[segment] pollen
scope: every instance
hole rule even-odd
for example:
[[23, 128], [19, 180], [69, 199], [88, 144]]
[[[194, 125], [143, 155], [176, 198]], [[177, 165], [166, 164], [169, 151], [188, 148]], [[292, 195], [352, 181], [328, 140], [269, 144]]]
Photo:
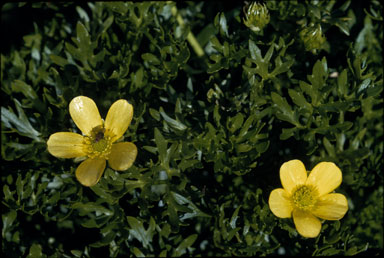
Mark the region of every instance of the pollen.
[[308, 211], [308, 210], [312, 210], [316, 204], [318, 199], [318, 194], [317, 190], [313, 187], [309, 185], [301, 185], [296, 187], [293, 191], [292, 196], [292, 202], [294, 206], [295, 207], [301, 210]]
[[110, 152], [111, 152], [112, 142], [108, 132], [101, 126], [100, 126], [93, 128], [89, 136], [85, 136], [83, 144], [88, 157], [93, 159], [96, 158], [101, 158], [108, 159]]

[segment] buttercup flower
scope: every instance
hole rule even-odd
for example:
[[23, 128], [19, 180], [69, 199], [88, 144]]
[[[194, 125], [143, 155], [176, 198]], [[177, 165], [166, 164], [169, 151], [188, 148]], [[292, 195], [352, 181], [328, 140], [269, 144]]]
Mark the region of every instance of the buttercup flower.
[[342, 183], [342, 174], [339, 168], [333, 162], [321, 162], [315, 166], [308, 176], [304, 164], [299, 160], [291, 160], [283, 164], [280, 169], [280, 178], [283, 188], [274, 189], [270, 194], [269, 201], [269, 206], [273, 214], [280, 218], [289, 218], [293, 216], [294, 223], [299, 234], [308, 238], [314, 238], [320, 233], [321, 227], [321, 221], [318, 219], [331, 220], [339, 220], [344, 216], [348, 209], [348, 205], [346, 197], [339, 193], [330, 193], [334, 190]]
[[133, 114], [133, 106], [123, 99], [120, 99], [112, 104], [107, 114], [105, 121], [102, 120], [95, 102], [90, 98], [83, 96], [73, 98], [69, 105], [69, 112], [74, 122], [84, 135], [71, 132], [60, 132], [52, 134], [47, 141], [47, 146], [49, 153], [56, 157], [63, 158], [68, 158], [87, 157], [77, 168], [75, 174], [79, 182], [85, 186], [93, 186], [98, 182], [105, 169], [107, 160], [110, 167], [115, 170], [122, 171], [126, 170], [132, 165], [136, 158], [137, 154], [137, 147], [132, 142], [115, 142], [123, 136], [131, 122]]

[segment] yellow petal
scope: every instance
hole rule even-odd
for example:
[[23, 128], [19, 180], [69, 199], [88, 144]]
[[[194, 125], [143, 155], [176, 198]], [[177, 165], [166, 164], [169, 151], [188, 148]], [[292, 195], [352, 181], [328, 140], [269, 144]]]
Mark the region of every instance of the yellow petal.
[[292, 213], [293, 208], [291, 202], [290, 202], [288, 193], [283, 189], [282, 188], [278, 188], [273, 190], [270, 195], [268, 203], [271, 210], [274, 215], [280, 218], [290, 218]]
[[344, 216], [348, 209], [348, 203], [346, 198], [343, 194], [335, 193], [331, 193], [325, 195], [320, 198], [316, 205], [316, 208], [312, 213], [316, 216], [323, 219], [330, 220], [338, 220], [342, 218]]
[[304, 164], [299, 160], [293, 160], [286, 162], [281, 166], [280, 171], [280, 178], [284, 189], [290, 194], [292, 193], [292, 188], [293, 190], [296, 186], [304, 184], [307, 178], [307, 173]]
[[312, 238], [316, 237], [319, 235], [321, 228], [321, 221], [310, 213], [298, 209], [294, 209], [293, 212], [293, 217], [294, 223], [299, 234], [303, 236], [303, 237]]
[[75, 175], [76, 173], [76, 177], [81, 184], [89, 187], [95, 185], [99, 180], [103, 173], [106, 166], [106, 162], [105, 159], [94, 159], [88, 158], [80, 164], [76, 170]]
[[112, 145], [112, 148], [111, 153], [109, 157], [108, 162], [111, 168], [115, 170], [122, 171], [126, 170], [130, 167], [131, 167], [136, 158], [137, 154], [137, 148], [134, 143], [128, 142], [120, 142]]
[[59, 132], [51, 135], [47, 142], [47, 148], [50, 154], [56, 157], [63, 158], [70, 158], [81, 157], [86, 155], [83, 150], [83, 137], [79, 134], [71, 132]]
[[310, 184], [314, 186], [318, 189], [319, 196], [329, 193], [337, 188], [341, 184], [342, 180], [342, 173], [340, 169], [332, 162], [321, 162], [314, 167], [308, 177], [306, 184]]
[[72, 118], [74, 122], [84, 135], [90, 135], [91, 130], [95, 127], [102, 125], [102, 120], [100, 114], [96, 105], [94, 101], [87, 97], [83, 96], [80, 96], [73, 98], [69, 105], [69, 111]]
[[133, 115], [133, 106], [123, 99], [120, 99], [113, 103], [110, 108], [107, 114], [105, 122], [105, 129], [113, 134], [112, 143], [118, 139], [123, 136], [131, 122]]

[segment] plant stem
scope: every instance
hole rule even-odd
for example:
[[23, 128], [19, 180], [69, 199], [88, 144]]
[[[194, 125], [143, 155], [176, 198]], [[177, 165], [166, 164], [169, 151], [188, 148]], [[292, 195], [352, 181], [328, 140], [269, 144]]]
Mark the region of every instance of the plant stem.
[[[191, 31], [190, 30], [187, 36], [187, 40], [192, 47], [195, 52], [199, 57], [204, 56], [204, 52], [202, 48]], [[183, 19], [179, 13], [178, 15], [177, 7], [174, 5], [171, 10], [172, 14], [173, 15], [175, 16], [180, 26], [185, 26], [184, 20]]]

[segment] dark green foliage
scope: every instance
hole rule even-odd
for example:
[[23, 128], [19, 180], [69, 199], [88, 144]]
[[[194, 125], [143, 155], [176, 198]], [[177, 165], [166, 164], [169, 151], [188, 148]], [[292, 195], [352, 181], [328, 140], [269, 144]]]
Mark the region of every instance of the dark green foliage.
[[[377, 1], [265, 1], [271, 18], [262, 30], [254, 32], [244, 25], [243, 2], [219, 5], [215, 2], [165, 2], [156, 2], [34, 3], [9, 3], [2, 6], [2, 28], [7, 28], [1, 55], [2, 221], [2, 251], [6, 257], [103, 257], [152, 256], [246, 256], [280, 254], [297, 255], [334, 255], [377, 254], [383, 251], [383, 68], [382, 52], [383, 30], [383, 6]], [[99, 183], [91, 188], [84, 187], [75, 179], [74, 172], [79, 163], [53, 157], [46, 151], [46, 141], [51, 134], [62, 131], [79, 132], [69, 116], [68, 103], [79, 94], [90, 97], [96, 102], [103, 118], [112, 103], [120, 98], [127, 99], [134, 106], [134, 118], [124, 137], [138, 146], [138, 156], [132, 167], [125, 172], [117, 172], [107, 167]], [[320, 161], [333, 161], [343, 171], [343, 182], [337, 190], [348, 198], [349, 210], [341, 221], [324, 221], [320, 235], [314, 239], [306, 239], [297, 234], [292, 219], [279, 219], [272, 214], [268, 206], [268, 196], [273, 189], [280, 187], [279, 167], [289, 159], [301, 159], [309, 171]], [[309, 38], [311, 33], [300, 33], [306, 28], [321, 28], [324, 37]], [[31, 20], [25, 28], [20, 28], [14, 18], [22, 19], [22, 15]]]

